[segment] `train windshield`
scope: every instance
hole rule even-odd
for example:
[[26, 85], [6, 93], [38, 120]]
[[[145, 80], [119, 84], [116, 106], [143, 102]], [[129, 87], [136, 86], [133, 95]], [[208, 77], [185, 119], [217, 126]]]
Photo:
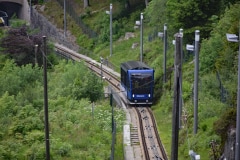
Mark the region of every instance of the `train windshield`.
[[153, 79], [151, 74], [144, 74], [140, 73], [142, 74], [132, 74], [131, 76], [132, 92], [134, 94], [146, 94], [151, 93], [152, 83], [153, 85]]

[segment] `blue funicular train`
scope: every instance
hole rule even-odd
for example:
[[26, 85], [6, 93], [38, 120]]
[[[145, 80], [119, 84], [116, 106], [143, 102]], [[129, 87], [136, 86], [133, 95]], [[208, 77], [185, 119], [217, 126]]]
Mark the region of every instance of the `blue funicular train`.
[[152, 104], [153, 100], [154, 82], [154, 69], [151, 68], [144, 63], [139, 61], [127, 61], [129, 62], [122, 63], [121, 66], [121, 88], [122, 90], [125, 94], [130, 104]]

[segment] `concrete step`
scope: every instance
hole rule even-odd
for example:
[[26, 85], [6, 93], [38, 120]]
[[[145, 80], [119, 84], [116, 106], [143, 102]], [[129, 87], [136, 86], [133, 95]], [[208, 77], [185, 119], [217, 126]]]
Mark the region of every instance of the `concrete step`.
[[132, 145], [140, 145], [138, 133], [138, 128], [135, 126], [131, 126], [130, 130], [131, 144]]

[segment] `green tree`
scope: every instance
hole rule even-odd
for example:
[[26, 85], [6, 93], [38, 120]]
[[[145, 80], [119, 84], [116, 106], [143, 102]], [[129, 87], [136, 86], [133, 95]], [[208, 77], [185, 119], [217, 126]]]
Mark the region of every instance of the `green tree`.
[[184, 37], [185, 41], [189, 43], [193, 42], [194, 38], [194, 32], [196, 29], [200, 30], [202, 39], [203, 38], [205, 38], [209, 37], [209, 34], [212, 29], [211, 23], [212, 24], [211, 18], [214, 14], [215, 15], [219, 16], [222, 6], [222, 1], [216, 0], [205, 0], [201, 1], [189, 0], [170, 0], [168, 1], [167, 2], [167, 11], [168, 23], [171, 29], [176, 32], [181, 28], [185, 29], [184, 30]]
[[59, 65], [55, 66], [55, 72], [61, 71], [63, 73], [62, 74], [50, 76], [51, 80], [50, 85], [51, 85], [50, 90], [54, 90], [55, 94], [52, 95], [55, 97], [59, 96], [70, 97], [74, 97], [74, 99], [81, 100], [79, 99], [86, 98], [94, 101], [101, 97], [103, 85], [99, 77], [89, 71], [83, 63], [74, 63], [65, 61], [61, 61]]
[[143, 19], [147, 19], [150, 23], [148, 23], [152, 26], [157, 26], [159, 30], [159, 31], [163, 29], [164, 22], [165, 23], [167, 23], [166, 10], [166, 4], [167, 0], [151, 0], [149, 4], [145, 11], [144, 17], [145, 16], [147, 17]]
[[211, 33], [211, 37], [210, 38], [203, 41], [201, 46], [200, 55], [200, 68], [202, 73], [205, 74], [209, 72], [215, 71], [219, 71], [222, 75], [223, 80], [224, 79], [228, 79], [231, 74], [236, 73], [237, 69], [237, 59], [238, 53], [236, 52], [238, 49], [238, 45], [237, 43], [233, 43], [227, 42], [226, 35], [226, 33], [238, 33], [238, 27], [240, 11], [240, 4], [238, 3], [234, 5], [231, 5], [229, 9], [227, 9], [224, 15], [219, 22], [215, 24], [215, 27]]
[[41, 82], [42, 78], [42, 71], [37, 67], [33, 67], [32, 69], [32, 65], [28, 65], [20, 67], [17, 67], [15, 63], [12, 61], [8, 61], [10, 60], [6, 61], [2, 69], [1, 71], [0, 69], [0, 80], [1, 78], [0, 85], [0, 95], [4, 94], [6, 91], [11, 95], [17, 95], [20, 91], [24, 91], [25, 89], [25, 87], [29, 87], [34, 88], [34, 87], [37, 82]]
[[96, 76], [95, 74], [91, 73], [89, 73], [88, 78], [87, 85], [87, 89], [86, 96], [89, 97], [90, 101], [93, 102], [94, 102], [102, 97], [103, 93], [103, 83], [100, 81], [102, 80], [97, 77]]

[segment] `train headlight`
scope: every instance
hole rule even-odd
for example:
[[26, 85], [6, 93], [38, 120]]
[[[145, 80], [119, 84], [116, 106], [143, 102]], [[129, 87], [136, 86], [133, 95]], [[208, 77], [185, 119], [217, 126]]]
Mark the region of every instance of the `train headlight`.
[[151, 94], [148, 94], [149, 99], [151, 96]]
[[132, 97], [134, 98], [135, 96], [133, 93]]

